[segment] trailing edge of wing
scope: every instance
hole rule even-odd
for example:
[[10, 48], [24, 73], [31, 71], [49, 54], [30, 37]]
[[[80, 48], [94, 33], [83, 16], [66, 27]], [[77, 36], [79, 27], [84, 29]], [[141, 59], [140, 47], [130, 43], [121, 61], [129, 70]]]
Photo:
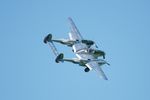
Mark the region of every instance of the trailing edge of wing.
[[87, 62], [86, 66], [94, 69], [100, 76], [102, 78], [105, 80], [109, 80], [108, 79], [101, 68], [98, 64], [97, 62], [93, 61], [92, 61], [88, 63]]

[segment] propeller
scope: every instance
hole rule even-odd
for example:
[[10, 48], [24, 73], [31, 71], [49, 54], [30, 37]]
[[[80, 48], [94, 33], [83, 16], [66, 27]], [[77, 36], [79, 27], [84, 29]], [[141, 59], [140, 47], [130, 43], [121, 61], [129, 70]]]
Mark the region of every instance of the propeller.
[[97, 45], [94, 41], [94, 45], [97, 49], [99, 47]]

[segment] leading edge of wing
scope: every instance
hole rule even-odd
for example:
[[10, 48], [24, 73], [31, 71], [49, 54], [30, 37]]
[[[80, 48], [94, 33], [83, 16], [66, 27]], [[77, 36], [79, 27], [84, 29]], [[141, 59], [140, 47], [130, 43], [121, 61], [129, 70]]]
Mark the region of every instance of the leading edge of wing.
[[105, 74], [101, 68], [98, 64], [98, 63], [94, 61], [90, 61], [92, 62], [87, 63], [86, 66], [91, 68], [95, 70], [100, 76], [102, 78], [105, 80], [109, 80], [108, 79]]

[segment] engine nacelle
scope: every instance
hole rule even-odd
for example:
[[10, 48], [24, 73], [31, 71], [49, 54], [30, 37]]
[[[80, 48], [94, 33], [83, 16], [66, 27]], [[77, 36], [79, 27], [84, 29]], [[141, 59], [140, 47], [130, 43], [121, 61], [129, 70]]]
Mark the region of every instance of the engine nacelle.
[[82, 40], [82, 43], [85, 43], [87, 45], [93, 45], [94, 43], [94, 41], [90, 40]]
[[104, 60], [105, 58], [105, 52], [100, 50], [90, 49], [89, 48], [88, 52], [94, 54], [95, 57], [98, 57], [103, 56]]
[[105, 59], [105, 52], [100, 50], [96, 50], [95, 49], [94, 54], [98, 56], [103, 56], [103, 59]]

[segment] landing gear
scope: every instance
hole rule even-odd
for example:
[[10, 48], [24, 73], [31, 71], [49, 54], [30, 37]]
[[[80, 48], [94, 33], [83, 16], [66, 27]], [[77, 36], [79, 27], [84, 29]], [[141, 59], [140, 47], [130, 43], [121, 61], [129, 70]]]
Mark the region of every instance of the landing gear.
[[84, 70], [85, 72], [89, 72], [90, 70], [87, 66]]
[[52, 39], [52, 34], [48, 34], [44, 39], [43, 41], [46, 45], [46, 43], [51, 41]]

